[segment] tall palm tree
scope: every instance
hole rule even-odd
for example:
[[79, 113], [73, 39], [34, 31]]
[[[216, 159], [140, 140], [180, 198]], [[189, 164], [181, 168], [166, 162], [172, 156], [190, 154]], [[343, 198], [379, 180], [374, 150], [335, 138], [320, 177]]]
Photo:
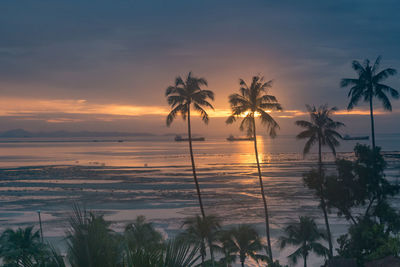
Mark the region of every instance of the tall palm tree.
[[326, 105], [321, 105], [318, 109], [314, 106], [305, 105], [310, 116], [310, 121], [300, 120], [295, 122], [295, 124], [306, 129], [297, 135], [297, 139], [307, 139], [303, 152], [305, 156], [314, 144], [318, 142], [318, 157], [319, 181], [316, 189], [320, 191], [318, 195], [320, 198], [320, 205], [323, 212], [327, 231], [327, 237], [329, 245], [329, 257], [333, 257], [333, 248], [330, 228], [327, 213], [326, 201], [324, 197], [323, 188], [324, 181], [322, 167], [322, 146], [328, 146], [336, 158], [336, 148], [340, 144], [338, 140], [343, 137], [337, 131], [339, 128], [344, 126], [344, 124], [333, 120], [331, 116], [337, 109], [336, 107], [330, 108]]
[[213, 91], [201, 89], [202, 86], [207, 86], [208, 84], [204, 78], [193, 77], [190, 71], [184, 81], [182, 77], [177, 77], [173, 86], [169, 86], [166, 90], [165, 96], [166, 95], [168, 104], [170, 105], [172, 109], [168, 115], [166, 121], [167, 126], [169, 127], [178, 114], [181, 114], [182, 118], [187, 121], [189, 144], [193, 175], [198, 197], [201, 213], [204, 218], [205, 214], [202, 201], [200, 189], [196, 173], [195, 163], [193, 153], [192, 145], [191, 122], [191, 108], [200, 113], [202, 121], [207, 124], [209, 120], [208, 113], [203, 109], [206, 107], [214, 109], [212, 105], [208, 101], [208, 99], [214, 100], [214, 95]]
[[268, 112], [274, 110], [282, 110], [282, 108], [275, 96], [268, 94], [268, 89], [272, 87], [272, 81], [265, 82], [264, 77], [254, 76], [249, 87], [244, 80], [240, 79], [239, 82], [240, 86], [239, 93], [232, 94], [229, 96], [229, 100], [233, 114], [227, 118], [226, 123], [230, 124], [234, 122], [243, 115], [239, 130], [246, 131], [248, 136], [253, 137], [254, 143], [255, 154], [258, 172], [260, 187], [264, 206], [265, 216], [266, 231], [268, 246], [268, 254], [272, 261], [272, 254], [270, 238], [269, 221], [268, 207], [263, 184], [258, 152], [255, 117], [259, 117], [262, 125], [266, 127], [269, 135], [272, 137], [276, 137], [276, 130], [279, 129], [279, 125]]
[[202, 264], [204, 265], [206, 254], [206, 248], [208, 244], [211, 258], [211, 262], [214, 263], [213, 244], [215, 241], [217, 236], [217, 232], [220, 228], [220, 221], [215, 215], [209, 215], [204, 217], [196, 216], [188, 218], [184, 221], [183, 225], [186, 229], [180, 236], [182, 239], [200, 247], [200, 252]]
[[262, 250], [264, 247], [262, 244], [260, 237], [255, 229], [248, 225], [239, 225], [231, 230], [231, 240], [233, 251], [239, 255], [240, 262], [242, 267], [244, 267], [244, 264], [247, 257], [249, 257], [257, 261], [258, 261], [257, 252]]
[[348, 96], [350, 99], [348, 106], [348, 110], [353, 109], [362, 98], [364, 102], [369, 102], [370, 112], [372, 143], [374, 149], [375, 147], [375, 133], [374, 124], [373, 101], [374, 96], [381, 101], [385, 110], [392, 111], [392, 106], [387, 94], [388, 94], [395, 99], [399, 99], [399, 92], [393, 88], [387, 85], [380, 83], [387, 78], [396, 74], [396, 70], [392, 68], [387, 68], [379, 71], [381, 57], [380, 55], [372, 66], [367, 58], [362, 65], [357, 59], [352, 62], [352, 68], [357, 72], [358, 78], [345, 78], [341, 80], [340, 87], [351, 87]]
[[281, 249], [285, 248], [288, 245], [298, 246], [298, 249], [287, 257], [296, 265], [298, 258], [302, 257], [304, 261], [304, 267], [307, 267], [307, 258], [310, 252], [314, 252], [316, 254], [320, 256], [324, 256], [328, 253], [328, 249], [318, 242], [320, 240], [325, 238], [324, 234], [319, 230], [313, 219], [308, 217], [302, 216], [299, 222], [294, 222], [287, 226], [284, 230], [285, 235], [280, 238], [280, 245]]

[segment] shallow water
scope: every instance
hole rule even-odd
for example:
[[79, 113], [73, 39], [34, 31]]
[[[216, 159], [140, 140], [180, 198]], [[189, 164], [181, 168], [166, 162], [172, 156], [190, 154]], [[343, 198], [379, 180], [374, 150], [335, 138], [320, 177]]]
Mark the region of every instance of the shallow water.
[[[115, 222], [113, 226], [116, 230], [121, 230], [125, 224], [142, 214], [152, 221], [168, 235], [172, 235], [178, 231], [183, 218], [199, 212], [194, 188], [189, 156], [186, 142], [174, 142], [172, 137], [150, 137], [125, 140], [121, 142], [93, 142], [93, 140], [77, 140], [80, 142], [64, 142], [74, 140], [39, 140], [42, 142], [28, 142], [24, 139], [0, 143], [1, 162], [0, 179], [0, 231], [4, 228], [37, 224], [37, 210], [41, 210], [45, 236], [50, 240], [59, 242], [65, 231], [65, 220], [74, 202], [84, 203], [89, 209], [102, 210], [105, 214], [106, 218]], [[253, 143], [248, 141], [228, 142], [222, 137], [214, 137], [202, 142], [194, 142], [194, 149], [200, 184], [207, 213], [214, 213], [221, 217], [226, 225], [241, 223], [253, 223], [262, 234], [264, 230], [263, 209], [259, 190]], [[315, 166], [317, 155], [312, 153], [305, 160], [301, 153], [303, 143], [290, 136], [283, 136], [274, 140], [259, 138], [259, 148], [264, 181], [271, 215], [271, 232], [274, 244], [286, 224], [301, 215], [313, 216], [322, 227], [323, 223], [321, 213], [310, 191], [302, 185], [302, 174]], [[389, 167], [387, 173], [388, 179], [395, 180], [399, 177], [400, 171], [399, 153], [400, 147], [400, 135], [378, 136], [377, 143], [396, 157], [388, 155]], [[334, 238], [346, 231], [347, 222], [331, 213], [330, 220], [332, 225]], [[352, 158], [351, 149], [357, 141], [347, 141], [338, 149], [339, 157]], [[324, 152], [324, 160], [328, 168], [332, 168], [332, 155]], [[286, 262], [284, 255], [288, 255], [290, 249], [281, 253], [280, 261]], [[322, 259], [312, 258], [311, 264], [321, 263]], [[274, 254], [279, 255], [277, 249]]]

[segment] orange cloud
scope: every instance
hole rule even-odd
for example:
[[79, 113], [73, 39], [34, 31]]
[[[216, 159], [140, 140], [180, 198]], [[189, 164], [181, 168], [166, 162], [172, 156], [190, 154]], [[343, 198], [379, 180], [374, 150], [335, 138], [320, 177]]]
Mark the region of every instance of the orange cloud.
[[[23, 117], [29, 115], [37, 115], [35, 116], [46, 115], [43, 119], [50, 123], [80, 122], [84, 120], [79, 118], [79, 114], [84, 115], [93, 115], [97, 120], [110, 121], [121, 117], [142, 116], [165, 116], [169, 113], [170, 109], [167, 105], [163, 106], [146, 106], [132, 105], [110, 104], [104, 104], [90, 103], [89, 101], [82, 99], [75, 100], [71, 99], [54, 99], [37, 99], [15, 98], [0, 98], [0, 116], [6, 116]], [[293, 118], [301, 116], [308, 116], [307, 112], [299, 110], [286, 110], [279, 112], [266, 111], [272, 113], [278, 118]], [[370, 114], [368, 109], [356, 109], [351, 111], [343, 110], [338, 111], [334, 114], [343, 116], [352, 115], [356, 115], [365, 116]], [[228, 117], [231, 113], [231, 109], [216, 109], [214, 110], [208, 110], [210, 117], [221, 118]], [[374, 112], [377, 116], [389, 113], [379, 109]], [[73, 118], [63, 117], [62, 114], [77, 115]], [[399, 111], [395, 111], [392, 113], [399, 113]]]

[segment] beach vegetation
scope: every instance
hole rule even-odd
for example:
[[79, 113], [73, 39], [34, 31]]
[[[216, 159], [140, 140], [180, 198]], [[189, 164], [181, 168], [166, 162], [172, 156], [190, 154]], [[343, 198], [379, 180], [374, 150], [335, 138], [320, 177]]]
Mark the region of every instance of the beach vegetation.
[[269, 136], [273, 138], [277, 135], [277, 130], [279, 129], [279, 125], [269, 113], [272, 111], [281, 111], [282, 107], [275, 96], [269, 94], [269, 90], [272, 86], [272, 80], [268, 81], [265, 81], [264, 77], [258, 75], [253, 77], [249, 86], [243, 79], [239, 79], [239, 93], [234, 93], [229, 96], [229, 101], [232, 113], [231, 114], [226, 121], [227, 124], [231, 124], [240, 119], [240, 131], [246, 131], [248, 136], [253, 138], [255, 155], [259, 179], [259, 182], [264, 209], [268, 255], [273, 262], [270, 236], [269, 215], [266, 194], [265, 194], [259, 157], [257, 143], [256, 118], [260, 120], [262, 126], [266, 129]]
[[368, 59], [361, 63], [355, 59], [352, 63], [352, 68], [357, 74], [358, 78], [345, 78], [341, 80], [340, 85], [342, 87], [351, 87], [347, 97], [350, 99], [347, 109], [352, 110], [361, 100], [369, 103], [372, 141], [372, 147], [375, 148], [375, 137], [374, 114], [374, 110], [373, 99], [376, 98], [381, 102], [384, 109], [392, 112], [392, 106], [388, 96], [390, 96], [395, 99], [399, 99], [399, 92], [395, 89], [387, 85], [382, 83], [387, 78], [396, 74], [398, 72], [393, 68], [387, 68], [380, 70], [381, 55], [379, 56], [372, 65]]

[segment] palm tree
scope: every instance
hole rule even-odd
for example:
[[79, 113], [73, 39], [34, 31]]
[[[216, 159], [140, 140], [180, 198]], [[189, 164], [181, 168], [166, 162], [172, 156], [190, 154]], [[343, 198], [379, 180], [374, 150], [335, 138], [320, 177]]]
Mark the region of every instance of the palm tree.
[[204, 265], [206, 254], [206, 248], [208, 244], [211, 258], [211, 262], [214, 263], [213, 244], [216, 238], [216, 234], [220, 227], [220, 220], [216, 216], [210, 215], [204, 217], [196, 216], [188, 218], [185, 220], [182, 226], [186, 228], [184, 232], [180, 236], [182, 239], [200, 247], [200, 252], [202, 264]]
[[297, 135], [297, 139], [308, 139], [303, 150], [304, 155], [308, 154], [311, 147], [316, 143], [318, 143], [318, 163], [319, 175], [317, 181], [314, 185], [317, 185], [315, 189], [319, 192], [318, 196], [320, 197], [320, 205], [324, 214], [325, 223], [327, 231], [327, 235], [329, 246], [329, 257], [333, 257], [333, 248], [330, 228], [328, 219], [326, 201], [325, 201], [323, 185], [324, 183], [322, 167], [322, 146], [328, 146], [336, 158], [336, 151], [335, 147], [339, 146], [339, 141], [337, 140], [343, 137], [336, 130], [345, 125], [343, 123], [335, 121], [330, 117], [337, 109], [336, 107], [330, 108], [325, 105], [320, 106], [318, 109], [314, 106], [305, 105], [310, 115], [310, 121], [300, 120], [295, 122], [295, 124], [306, 129]]
[[208, 86], [207, 81], [203, 78], [193, 77], [190, 71], [184, 81], [181, 77], [177, 77], [175, 81], [175, 85], [167, 87], [165, 95], [166, 95], [168, 104], [173, 108], [168, 115], [166, 121], [168, 127], [179, 113], [185, 121], [187, 117], [188, 129], [189, 147], [191, 159], [193, 175], [198, 197], [201, 213], [204, 218], [205, 216], [199, 185], [196, 173], [195, 163], [193, 154], [191, 128], [191, 107], [193, 106], [194, 110], [200, 113], [202, 121], [207, 124], [209, 120], [208, 114], [204, 109], [204, 107], [214, 108], [208, 101], [208, 99], [214, 100], [214, 93], [209, 90], [205, 90], [201, 89], [201, 86]]
[[325, 239], [324, 234], [320, 231], [312, 218], [308, 217], [302, 216], [299, 222], [295, 222], [290, 224], [284, 229], [285, 235], [280, 238], [280, 246], [282, 250], [284, 248], [288, 245], [298, 246], [298, 249], [287, 257], [296, 265], [298, 258], [302, 257], [304, 261], [304, 267], [307, 267], [307, 258], [310, 252], [314, 252], [316, 254], [320, 256], [324, 256], [328, 253], [328, 249], [321, 244], [316, 241], [321, 239]]
[[39, 260], [47, 254], [47, 246], [41, 242], [39, 231], [34, 231], [33, 226], [25, 228], [18, 228], [17, 230], [7, 229], [4, 231], [0, 237], [0, 257], [4, 263], [9, 264], [15, 266], [25, 266], [29, 264], [33, 264], [35, 262], [39, 262]]
[[144, 267], [142, 266], [151, 267], [185, 267], [194, 266], [200, 256], [197, 254], [200, 247], [196, 246], [192, 247], [192, 244], [186, 241], [179, 238], [173, 238], [175, 239], [168, 240], [165, 244], [165, 246], [142, 250], [133, 251], [128, 249], [126, 252], [126, 264], [123, 266], [130, 267]]
[[335, 147], [339, 146], [340, 144], [338, 140], [343, 137], [336, 130], [345, 125], [340, 122], [334, 121], [330, 116], [338, 109], [335, 107], [330, 108], [326, 105], [321, 105], [318, 109], [314, 106], [305, 105], [310, 116], [310, 121], [300, 120], [296, 121], [295, 124], [301, 127], [307, 129], [297, 135], [297, 139], [308, 139], [305, 145], [303, 152], [304, 155], [308, 154], [312, 146], [317, 142], [318, 144], [318, 161], [320, 165], [322, 162], [322, 146], [328, 146], [331, 150], [335, 157], [336, 155], [336, 151]]
[[261, 193], [263, 201], [265, 214], [266, 231], [268, 246], [268, 253], [272, 261], [272, 254], [270, 238], [269, 219], [268, 208], [263, 184], [258, 152], [255, 117], [259, 117], [262, 125], [266, 127], [270, 136], [275, 138], [276, 134], [276, 130], [280, 128], [278, 124], [268, 113], [269, 111], [276, 110], [282, 110], [282, 108], [275, 96], [269, 95], [268, 90], [272, 85], [272, 81], [265, 82], [264, 77], [254, 76], [251, 83], [250, 87], [241, 79], [239, 80], [240, 88], [240, 93], [236, 93], [229, 96], [229, 100], [233, 114], [227, 118], [226, 124], [230, 124], [236, 121], [237, 118], [243, 117], [240, 126], [240, 130], [246, 130], [249, 137], [253, 137], [254, 141], [254, 146]]
[[110, 223], [104, 220], [103, 216], [90, 212], [75, 205], [74, 208], [74, 212], [69, 219], [70, 227], [67, 232], [68, 259], [72, 267], [115, 267], [120, 266], [121, 256], [122, 251], [119, 245], [120, 243], [115, 233], [110, 228]]
[[239, 255], [240, 262], [242, 267], [244, 267], [244, 264], [247, 257], [249, 257], [257, 261], [258, 261], [257, 252], [263, 249], [264, 247], [258, 234], [255, 229], [248, 225], [239, 225], [231, 230], [231, 238], [232, 248], [234, 252]]
[[157, 231], [151, 223], [147, 222], [145, 216], [137, 216], [136, 220], [132, 223], [126, 225], [124, 234], [128, 247], [132, 250], [139, 249], [154, 248], [162, 246], [164, 241], [161, 233]]
[[232, 231], [230, 230], [222, 230], [218, 232], [217, 242], [215, 245], [215, 249], [222, 254], [224, 256], [220, 259], [220, 263], [227, 267], [232, 266], [230, 265], [236, 261], [236, 258], [234, 246], [234, 245], [232, 241]]
[[387, 68], [378, 72], [381, 59], [380, 55], [372, 66], [367, 58], [363, 64], [355, 60], [352, 63], [352, 68], [357, 72], [358, 78], [345, 78], [341, 80], [340, 87], [351, 87], [348, 96], [350, 99], [348, 106], [348, 110], [353, 109], [362, 98], [365, 102], [369, 102], [370, 112], [372, 143], [374, 149], [375, 147], [375, 135], [373, 109], [373, 98], [376, 97], [381, 101], [385, 110], [392, 111], [392, 106], [388, 97], [387, 94], [389, 94], [395, 99], [399, 99], [399, 92], [393, 88], [387, 85], [380, 83], [385, 79], [396, 74], [396, 70], [392, 68]]

